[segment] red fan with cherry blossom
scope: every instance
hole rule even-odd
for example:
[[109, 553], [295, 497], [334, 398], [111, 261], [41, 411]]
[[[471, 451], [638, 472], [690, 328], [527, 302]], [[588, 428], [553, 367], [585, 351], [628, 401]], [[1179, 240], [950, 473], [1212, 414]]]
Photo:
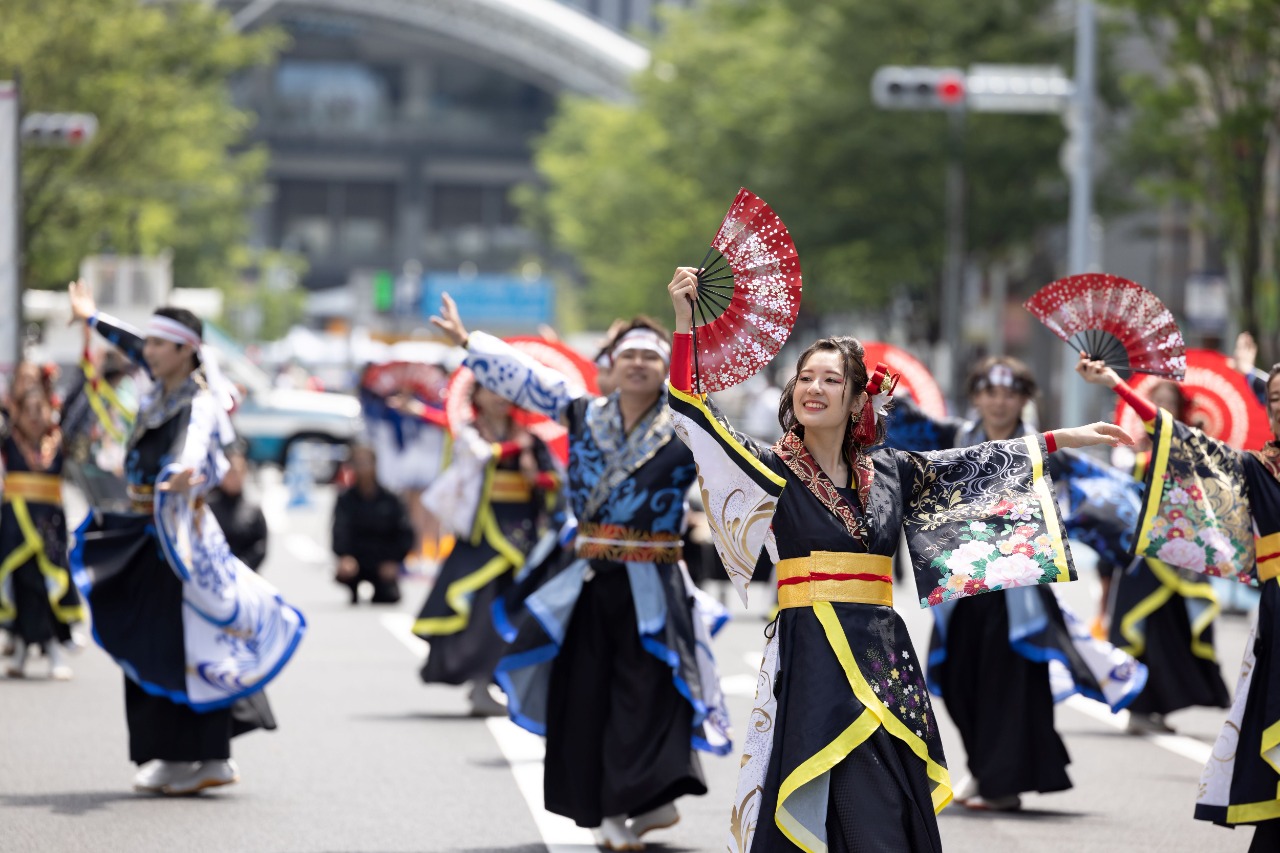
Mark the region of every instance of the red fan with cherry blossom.
[[[534, 336], [517, 336], [504, 339], [508, 343], [546, 366], [566, 376], [571, 384], [582, 388], [592, 394], [598, 394], [595, 365], [565, 344]], [[471, 401], [471, 393], [475, 384], [474, 373], [463, 365], [457, 369], [449, 380], [445, 393], [445, 412], [450, 433], [456, 435], [460, 428], [472, 422], [475, 416]], [[564, 426], [546, 416], [513, 407], [512, 418], [544, 442], [565, 463], [568, 458], [568, 436]]]
[[1067, 277], [1046, 285], [1024, 303], [1024, 307], [1056, 335], [1079, 351], [1105, 363], [1123, 377], [1137, 372], [1180, 380], [1186, 371], [1186, 349], [1182, 334], [1172, 314], [1155, 295], [1136, 283], [1113, 275], [1092, 273]]
[[699, 392], [720, 391], [752, 377], [780, 351], [793, 327], [801, 300], [801, 273], [798, 257], [788, 230], [771, 208], [759, 197], [743, 187], [734, 200], [698, 271], [698, 297], [694, 304], [693, 344], [694, 354], [694, 389]]
[[[1266, 410], [1258, 401], [1245, 377], [1236, 370], [1227, 356], [1211, 350], [1189, 349], [1187, 353], [1187, 369], [1180, 386], [1187, 404], [1183, 417], [1186, 422], [1238, 450], [1257, 449], [1271, 439], [1271, 430]], [[1117, 406], [1114, 422], [1133, 435], [1141, 434], [1142, 426], [1138, 415], [1122, 400]], [[1149, 399], [1160, 380], [1150, 376], [1137, 379], [1131, 385], [1137, 393]]]

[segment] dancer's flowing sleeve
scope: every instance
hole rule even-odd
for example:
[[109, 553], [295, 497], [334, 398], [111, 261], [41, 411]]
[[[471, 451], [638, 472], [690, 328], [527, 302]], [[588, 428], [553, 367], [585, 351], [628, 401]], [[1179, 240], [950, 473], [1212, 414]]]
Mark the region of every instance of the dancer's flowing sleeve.
[[1047, 453], [1043, 434], [1008, 440], [987, 442], [969, 447], [926, 453], [897, 453], [904, 503], [904, 528], [922, 607], [990, 591], [1077, 579], [1046, 460]]
[[1152, 456], [1145, 473], [1146, 493], [1141, 507], [1135, 550], [1141, 556], [1152, 557], [1173, 566], [1258, 586], [1254, 533], [1243, 457], [1229, 446], [1177, 421], [1170, 413], [1160, 409], [1145, 425], [1152, 439]]
[[147, 372], [148, 377], [152, 376], [150, 369], [143, 356], [144, 338], [142, 332], [123, 321], [99, 311], [87, 320], [88, 324], [108, 341], [123, 352], [130, 361]]
[[586, 390], [571, 382], [565, 375], [542, 364], [498, 338], [483, 332], [471, 332], [468, 338], [465, 365], [472, 370], [478, 383], [520, 407], [558, 420], [572, 402], [586, 394]]
[[217, 485], [230, 467], [223, 448], [235, 440], [234, 434], [227, 434], [230, 430], [229, 423], [213, 394], [202, 392], [196, 394], [192, 401], [190, 417], [187, 428], [175, 450], [175, 460], [160, 477], [165, 480], [174, 470], [193, 469], [197, 477], [193, 479], [191, 490], [192, 495], [203, 495]]
[[714, 543], [731, 581], [746, 605], [747, 588], [768, 535], [777, 504], [786, 482], [779, 470], [780, 465], [770, 450], [732, 429], [718, 414], [707, 398], [671, 386], [668, 400], [675, 422], [675, 432], [691, 451], [698, 469], [698, 484]]

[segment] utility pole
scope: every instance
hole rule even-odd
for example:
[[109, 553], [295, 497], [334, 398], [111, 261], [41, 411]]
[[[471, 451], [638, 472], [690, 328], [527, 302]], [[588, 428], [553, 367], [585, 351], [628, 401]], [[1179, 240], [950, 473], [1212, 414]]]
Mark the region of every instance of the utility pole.
[[0, 372], [9, 377], [22, 356], [21, 291], [19, 280], [21, 211], [20, 202], [20, 83], [16, 80], [0, 82]]
[[[1090, 231], [1093, 212], [1093, 160], [1096, 53], [1096, 24], [1093, 0], [1077, 0], [1075, 55], [1075, 86], [1069, 113], [1069, 141], [1071, 148], [1068, 274], [1073, 275], [1091, 272], [1096, 259], [1091, 257]], [[1073, 376], [1078, 356], [1072, 348], [1064, 348], [1061, 375], [1062, 385], [1060, 422], [1071, 427], [1085, 422], [1084, 405], [1084, 385]]]
[[947, 351], [946, 386], [955, 412], [963, 409], [963, 372], [965, 368], [961, 358], [961, 332], [962, 294], [964, 289], [966, 244], [964, 155], [965, 111], [955, 110], [948, 113], [949, 144], [946, 175], [946, 246], [941, 329]]

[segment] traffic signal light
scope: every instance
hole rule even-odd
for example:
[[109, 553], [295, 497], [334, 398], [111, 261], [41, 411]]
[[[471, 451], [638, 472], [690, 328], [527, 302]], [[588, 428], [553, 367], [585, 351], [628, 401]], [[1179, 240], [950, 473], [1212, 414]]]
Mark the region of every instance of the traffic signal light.
[[874, 102], [882, 108], [909, 110], [963, 110], [966, 104], [966, 75], [962, 69], [943, 67], [913, 67], [885, 66], [877, 70], [872, 81], [872, 94]]
[[51, 147], [77, 147], [87, 144], [96, 134], [98, 123], [95, 115], [86, 113], [29, 113], [23, 119], [21, 125], [21, 136], [24, 143], [28, 144]]

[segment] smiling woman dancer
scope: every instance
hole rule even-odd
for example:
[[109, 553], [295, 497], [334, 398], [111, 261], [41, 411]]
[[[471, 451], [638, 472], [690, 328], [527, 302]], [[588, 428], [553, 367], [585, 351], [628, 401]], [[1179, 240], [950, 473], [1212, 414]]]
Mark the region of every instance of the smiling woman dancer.
[[1031, 531], [1024, 551], [990, 561], [980, 582], [957, 571], [942, 583], [998, 589], [1071, 577], [1072, 570], [1043, 458], [1055, 448], [1132, 442], [1119, 428], [1104, 423], [932, 454], [872, 449], [882, 441], [884, 405], [890, 384], [880, 371], [868, 378], [861, 345], [851, 337], [822, 338], [803, 352], [779, 406], [783, 437], [770, 448], [742, 436], [724, 422], [705, 397], [690, 391], [691, 307], [697, 291], [696, 269], [679, 267], [668, 287], [677, 320], [669, 396], [678, 434], [693, 452], [717, 547], [734, 581], [744, 588], [771, 525], [776, 538], [780, 615], [766, 648], [755, 714], [749, 726], [728, 849], [762, 851], [941, 850], [936, 814], [953, 796], [921, 663], [901, 619], [892, 608], [891, 559], [904, 526], [916, 571], [934, 577], [970, 530], [1003, 529], [1014, 512]]

